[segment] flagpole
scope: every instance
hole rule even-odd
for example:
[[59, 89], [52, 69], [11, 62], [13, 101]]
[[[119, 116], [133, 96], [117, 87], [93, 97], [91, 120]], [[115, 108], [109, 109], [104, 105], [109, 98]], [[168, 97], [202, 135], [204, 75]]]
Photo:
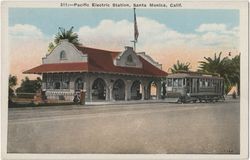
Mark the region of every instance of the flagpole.
[[130, 42], [133, 42], [134, 44], [134, 51], [136, 51], [136, 47], [137, 39], [139, 35], [139, 32], [138, 31], [136, 18], [135, 7], [134, 10], [134, 40]]
[[136, 53], [136, 36], [135, 31], [136, 33], [135, 29], [136, 31], [135, 26], [136, 28], [135, 24], [136, 22], [136, 18], [135, 7], [134, 9], [134, 50]]

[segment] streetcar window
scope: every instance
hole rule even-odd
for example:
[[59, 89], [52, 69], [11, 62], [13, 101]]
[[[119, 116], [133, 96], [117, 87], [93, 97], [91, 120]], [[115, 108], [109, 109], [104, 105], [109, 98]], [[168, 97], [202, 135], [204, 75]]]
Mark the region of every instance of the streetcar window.
[[183, 82], [183, 86], [185, 86], [186, 80], [184, 77]]
[[184, 80], [182, 79], [178, 79], [178, 87], [182, 87], [182, 83], [184, 83], [182, 81]]
[[168, 79], [167, 84], [167, 86], [172, 87], [172, 79]]
[[211, 83], [209, 79], [208, 81], [207, 84], [208, 82], [208, 87], [212, 86], [211, 85]]
[[208, 87], [208, 80], [206, 78], [205, 83], [205, 87]]
[[178, 86], [178, 79], [174, 78], [176, 79], [173, 79], [173, 86], [176, 87]]
[[202, 80], [199, 81], [199, 86], [202, 87]]
[[202, 87], [205, 87], [206, 86], [205, 81], [206, 80], [202, 80]]

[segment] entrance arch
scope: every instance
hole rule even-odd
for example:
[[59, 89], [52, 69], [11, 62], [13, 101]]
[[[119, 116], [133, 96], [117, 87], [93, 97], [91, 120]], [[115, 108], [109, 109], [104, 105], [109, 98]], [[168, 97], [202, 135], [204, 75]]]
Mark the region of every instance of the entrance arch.
[[125, 84], [123, 80], [119, 79], [115, 81], [113, 85], [113, 99], [116, 100], [125, 100]]
[[75, 91], [78, 91], [83, 90], [84, 84], [83, 80], [81, 79], [83, 78], [77, 78], [75, 82]]
[[147, 98], [152, 99], [157, 99], [157, 85], [155, 81], [151, 81], [148, 86], [148, 93], [149, 97]]
[[131, 100], [138, 100], [142, 99], [142, 86], [140, 81], [139, 80], [135, 80], [137, 81], [134, 81], [131, 87]]
[[94, 82], [92, 86], [92, 99], [95, 100], [106, 100], [106, 84], [104, 80], [100, 78], [97, 78]]

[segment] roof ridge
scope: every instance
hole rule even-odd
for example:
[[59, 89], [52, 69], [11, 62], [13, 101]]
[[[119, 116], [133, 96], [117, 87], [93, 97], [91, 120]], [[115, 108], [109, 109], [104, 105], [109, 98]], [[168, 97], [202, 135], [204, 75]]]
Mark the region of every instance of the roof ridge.
[[102, 49], [89, 47], [81, 45], [78, 45], [75, 47], [79, 48], [77, 47], [84, 49], [84, 48], [96, 50], [100, 51], [111, 52], [115, 53], [119, 53], [122, 51], [114, 51]]

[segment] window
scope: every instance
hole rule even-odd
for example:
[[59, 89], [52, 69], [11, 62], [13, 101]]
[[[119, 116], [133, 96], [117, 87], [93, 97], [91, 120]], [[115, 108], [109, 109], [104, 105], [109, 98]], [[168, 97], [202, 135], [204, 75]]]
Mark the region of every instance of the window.
[[211, 87], [211, 80], [208, 79], [208, 87]]
[[182, 87], [183, 79], [178, 79], [178, 87]]
[[63, 82], [62, 83], [62, 89], [69, 89], [69, 81], [65, 81]]
[[172, 87], [172, 79], [168, 79], [167, 84], [168, 87]]
[[178, 79], [173, 79], [173, 86], [176, 87], [178, 86]]
[[201, 79], [199, 82], [199, 86], [202, 87], [202, 83], [203, 83]]
[[129, 63], [133, 63], [133, 60], [132, 55], [129, 55], [127, 58], [127, 62]]
[[63, 49], [60, 53], [60, 60], [65, 60], [66, 58], [66, 53]]
[[205, 83], [205, 87], [208, 87], [208, 80], [206, 78]]
[[205, 81], [203, 78], [202, 83], [202, 87], [205, 87], [206, 86]]

